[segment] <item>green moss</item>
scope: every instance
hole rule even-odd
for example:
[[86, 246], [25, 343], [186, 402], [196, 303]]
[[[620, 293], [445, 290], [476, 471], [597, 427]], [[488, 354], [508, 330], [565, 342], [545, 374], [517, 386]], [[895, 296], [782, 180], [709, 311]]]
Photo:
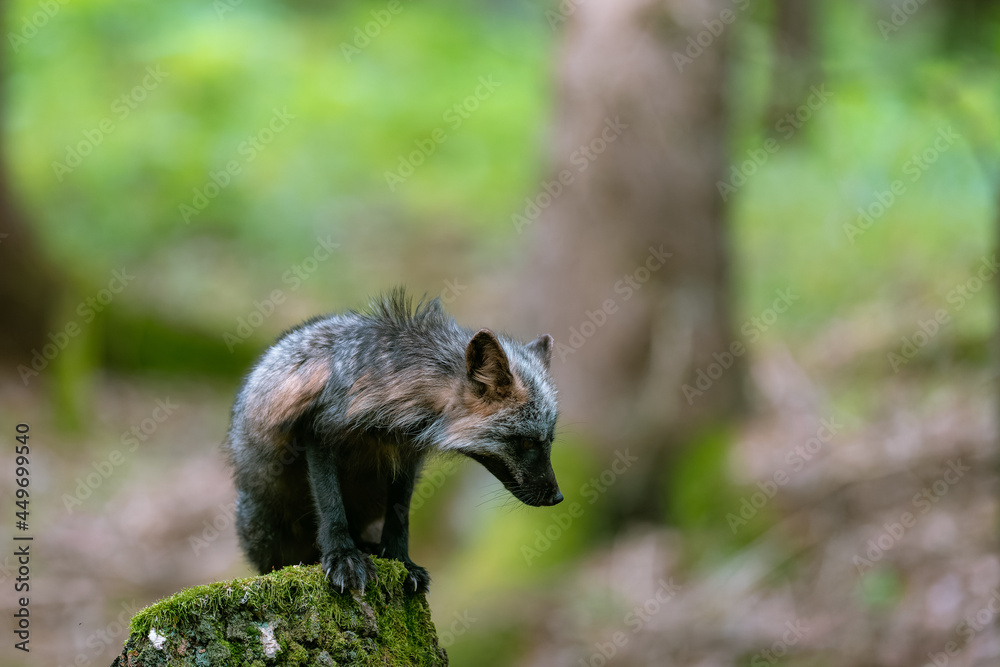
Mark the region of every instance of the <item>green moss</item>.
[[[439, 646], [425, 596], [404, 593], [405, 569], [399, 562], [374, 558], [378, 579], [361, 597], [333, 592], [318, 566], [293, 566], [266, 575], [194, 587], [145, 608], [132, 618], [129, 638], [117, 664], [123, 666], [238, 665], [445, 665], [448, 658]], [[273, 658], [266, 658], [262, 638], [265, 630], [271, 631], [280, 649]], [[155, 648], [149, 638], [150, 629], [167, 639], [161, 650]]]

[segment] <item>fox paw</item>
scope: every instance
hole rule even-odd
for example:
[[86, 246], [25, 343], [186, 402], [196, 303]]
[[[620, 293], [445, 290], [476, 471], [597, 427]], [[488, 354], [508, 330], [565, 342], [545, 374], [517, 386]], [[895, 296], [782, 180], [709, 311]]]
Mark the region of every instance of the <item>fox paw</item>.
[[403, 563], [407, 570], [407, 577], [404, 583], [404, 588], [407, 592], [420, 593], [426, 593], [429, 587], [430, 577], [426, 569], [413, 563], [408, 559], [404, 559]]
[[376, 579], [376, 570], [370, 557], [355, 549], [346, 549], [325, 554], [321, 560], [321, 565], [327, 578], [335, 589], [342, 593], [352, 589], [363, 594], [367, 581]]

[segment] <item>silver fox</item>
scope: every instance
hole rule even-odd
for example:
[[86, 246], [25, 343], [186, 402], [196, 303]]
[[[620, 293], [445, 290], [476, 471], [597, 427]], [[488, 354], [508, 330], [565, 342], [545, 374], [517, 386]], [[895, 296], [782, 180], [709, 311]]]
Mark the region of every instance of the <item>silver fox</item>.
[[403, 290], [398, 289], [372, 302], [369, 310], [314, 318], [283, 334], [262, 356], [245, 380], [236, 398], [226, 444], [238, 493], [236, 519], [239, 542], [253, 565], [262, 573], [291, 564], [320, 562], [330, 583], [338, 590], [362, 590], [376, 572], [367, 552], [399, 560], [407, 567], [411, 589], [425, 592], [431, 580], [426, 570], [409, 559], [409, 503], [423, 461], [434, 452], [463, 454], [484, 465], [519, 501], [532, 506], [556, 505], [563, 499], [549, 459], [557, 415], [556, 391], [548, 370], [554, 341], [546, 333], [526, 345], [484, 329], [477, 331], [458, 326], [436, 299], [414, 306]]

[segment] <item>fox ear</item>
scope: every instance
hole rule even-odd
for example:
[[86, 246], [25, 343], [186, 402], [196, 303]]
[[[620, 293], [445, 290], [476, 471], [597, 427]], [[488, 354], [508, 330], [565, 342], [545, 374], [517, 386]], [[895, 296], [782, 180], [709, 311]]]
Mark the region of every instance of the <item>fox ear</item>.
[[553, 339], [551, 335], [547, 334], [543, 334], [525, 346], [528, 350], [540, 358], [547, 371], [549, 369], [553, 344]]
[[468, 343], [466, 351], [466, 360], [467, 374], [479, 396], [494, 399], [501, 399], [510, 395], [513, 387], [513, 378], [507, 357], [495, 335], [488, 328], [477, 332]]

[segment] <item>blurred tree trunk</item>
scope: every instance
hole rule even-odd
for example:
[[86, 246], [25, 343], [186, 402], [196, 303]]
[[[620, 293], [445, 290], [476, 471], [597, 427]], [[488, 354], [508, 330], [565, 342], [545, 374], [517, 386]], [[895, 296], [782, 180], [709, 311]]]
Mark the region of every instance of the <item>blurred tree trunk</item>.
[[31, 350], [43, 344], [48, 330], [50, 309], [58, 293], [58, 279], [41, 252], [10, 192], [6, 170], [0, 165], [0, 303], [3, 303], [4, 316], [0, 325], [0, 354], [13, 372], [15, 364], [30, 364]]
[[816, 4], [799, 0], [775, 0], [773, 25], [774, 61], [771, 78], [771, 92], [765, 127], [772, 128], [783, 118], [803, 103], [808, 96], [810, 87], [821, 83], [822, 73], [817, 42], [815, 14], [818, 8]]
[[636, 518], [663, 519], [663, 476], [675, 447], [732, 415], [740, 403], [741, 357], [729, 353], [736, 338], [730, 323], [729, 256], [723, 206], [717, 187], [725, 169], [724, 64], [730, 23], [723, 23], [725, 9], [732, 11], [733, 22], [743, 20], [732, 4], [692, 3], [681, 0], [596, 0], [577, 4], [562, 26], [564, 37], [556, 74], [557, 94], [551, 165], [537, 196], [514, 221], [530, 237], [533, 253], [522, 293], [531, 302], [536, 326], [549, 328], [557, 341], [553, 364], [567, 431], [597, 435], [610, 463], [613, 451], [627, 449], [640, 460], [628, 472], [628, 482], [611, 488], [616, 521]]
[[[30, 363], [32, 348], [42, 344], [48, 332], [51, 306], [59, 291], [60, 280], [55, 270], [43, 255], [16, 200], [15, 191], [9, 176], [7, 150], [4, 134], [0, 131], [0, 301], [4, 310], [4, 316], [0, 321], [0, 355], [11, 371], [20, 363]], [[6, 88], [0, 89], [0, 126], [7, 107]], [[0, 55], [0, 79], [6, 81], [7, 71], [5, 57], [8, 52], [5, 48]]]

